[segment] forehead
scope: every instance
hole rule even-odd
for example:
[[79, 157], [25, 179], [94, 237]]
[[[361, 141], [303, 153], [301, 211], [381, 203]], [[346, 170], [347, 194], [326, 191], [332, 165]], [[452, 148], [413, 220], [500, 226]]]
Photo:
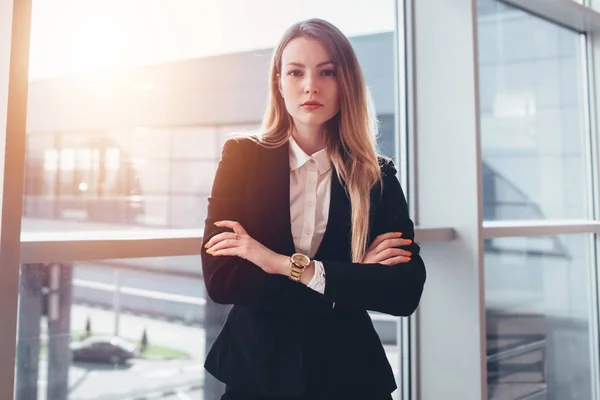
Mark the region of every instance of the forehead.
[[284, 66], [289, 62], [301, 63], [309, 67], [315, 66], [320, 63], [327, 61], [331, 61], [331, 55], [327, 49], [320, 42], [316, 40], [303, 37], [298, 37], [289, 42], [284, 49], [282, 53], [282, 65]]

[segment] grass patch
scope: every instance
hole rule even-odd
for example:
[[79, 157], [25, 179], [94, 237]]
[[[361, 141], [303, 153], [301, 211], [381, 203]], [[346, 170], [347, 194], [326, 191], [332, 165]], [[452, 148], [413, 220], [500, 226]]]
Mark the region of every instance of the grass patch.
[[159, 346], [155, 345], [149, 345], [145, 352], [142, 353], [143, 356], [150, 357], [178, 358], [189, 358], [190, 356], [189, 354], [183, 351], [166, 347]]

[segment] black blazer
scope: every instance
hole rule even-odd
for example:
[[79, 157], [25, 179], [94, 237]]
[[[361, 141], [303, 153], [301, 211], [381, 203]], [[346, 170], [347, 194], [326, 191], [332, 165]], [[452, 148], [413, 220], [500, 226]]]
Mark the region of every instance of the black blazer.
[[[330, 391], [340, 396], [371, 398], [376, 394], [388, 394], [395, 390], [396, 383], [381, 342], [367, 313], [371, 310], [398, 316], [408, 316], [415, 310], [420, 300], [426, 276], [425, 268], [416, 243], [407, 247], [413, 254], [411, 262], [390, 266], [352, 263], [350, 248], [351, 209], [349, 199], [334, 170], [332, 176], [330, 211], [326, 231], [314, 259], [323, 262], [326, 275], [326, 287], [323, 295], [284, 276], [268, 274], [254, 264], [237, 257], [210, 256], [203, 247], [201, 252], [204, 278], [208, 296], [217, 303], [234, 305], [206, 360], [205, 367], [213, 376], [232, 387], [255, 395], [275, 398], [299, 396]], [[247, 138], [230, 140], [225, 143], [209, 200], [204, 235], [204, 244], [213, 236], [227, 229], [215, 227], [214, 222], [224, 219], [238, 221], [253, 238], [277, 253], [291, 256], [295, 251], [291, 230], [290, 213], [288, 144], [275, 149], [264, 148]], [[383, 192], [379, 186], [371, 192], [370, 241], [380, 234], [388, 232], [402, 232], [404, 238], [414, 239], [413, 223], [409, 218], [406, 201], [391, 161], [380, 158], [383, 175]]]

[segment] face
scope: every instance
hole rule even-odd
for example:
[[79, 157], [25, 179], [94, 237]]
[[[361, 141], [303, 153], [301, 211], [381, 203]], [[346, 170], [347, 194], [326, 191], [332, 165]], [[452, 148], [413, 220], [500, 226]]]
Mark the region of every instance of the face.
[[332, 62], [331, 56], [322, 44], [316, 40], [300, 37], [290, 41], [283, 50], [281, 72], [279, 79], [279, 90], [284, 99], [287, 111], [292, 117], [297, 127], [301, 125], [316, 127], [322, 125], [337, 114], [340, 108], [339, 91], [336, 75], [336, 67]]

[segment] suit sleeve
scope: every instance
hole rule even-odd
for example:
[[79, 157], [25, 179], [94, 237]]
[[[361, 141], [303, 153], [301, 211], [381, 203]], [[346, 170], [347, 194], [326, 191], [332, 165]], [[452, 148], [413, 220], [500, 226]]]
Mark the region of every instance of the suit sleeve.
[[419, 303], [426, 278], [426, 272], [424, 263], [420, 255], [420, 247], [414, 242], [414, 226], [409, 217], [406, 199], [396, 176], [396, 168], [390, 163], [382, 168], [383, 188], [381, 203], [375, 215], [374, 231], [370, 240], [383, 233], [390, 232], [402, 232], [402, 238], [413, 240], [412, 244], [403, 248], [412, 252], [411, 261], [391, 266], [379, 264], [366, 264], [330, 261], [323, 260], [326, 275], [325, 298], [330, 301], [368, 310], [380, 312], [397, 316], [409, 316], [414, 312]]
[[291, 306], [298, 313], [312, 314], [324, 312], [331, 308], [331, 304], [324, 300], [322, 295], [281, 275], [268, 274], [251, 262], [236, 256], [210, 256], [203, 245], [212, 237], [229, 229], [215, 227], [214, 222], [222, 220], [238, 221], [244, 226], [243, 208], [249, 153], [255, 144], [248, 139], [237, 140], [231, 139], [225, 143], [215, 177], [211, 194], [208, 200], [208, 209], [201, 252], [203, 273], [208, 296], [218, 304], [238, 304], [253, 307], [264, 311], [289, 312]]

